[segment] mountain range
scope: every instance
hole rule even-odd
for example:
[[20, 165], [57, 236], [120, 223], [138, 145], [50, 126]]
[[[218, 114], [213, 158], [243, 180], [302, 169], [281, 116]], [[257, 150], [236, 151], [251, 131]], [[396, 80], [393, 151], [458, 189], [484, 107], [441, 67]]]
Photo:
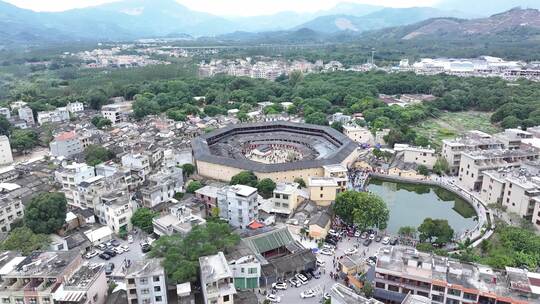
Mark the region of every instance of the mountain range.
[[[262, 37], [284, 39], [293, 39], [296, 35], [299, 39], [334, 40], [341, 37], [358, 35], [374, 31], [378, 35], [408, 39], [428, 34], [447, 32], [493, 31], [501, 26], [487, 21], [501, 17], [466, 19], [476, 15], [477, 11], [466, 10], [469, 2], [477, 6], [482, 3], [487, 7], [504, 7], [516, 1], [523, 1], [540, 7], [539, 0], [443, 0], [437, 8], [425, 7], [397, 8], [389, 8], [381, 6], [352, 3], [340, 3], [331, 9], [312, 13], [284, 12], [265, 16], [243, 17], [225, 17], [192, 10], [173, 0], [126, 0], [80, 9], [75, 9], [62, 12], [37, 12], [17, 7], [0, 0], [0, 46], [19, 44], [32, 45], [48, 43], [72, 41], [125, 41], [143, 38], [168, 37], [199, 37], [204, 36], [208, 39], [238, 39], [257, 40]], [[529, 12], [511, 22], [501, 21], [503, 25], [514, 26], [523, 26], [536, 25], [534, 10], [523, 10]], [[484, 22], [484, 26], [472, 26], [479, 22]], [[455, 10], [454, 7], [464, 8], [464, 11]], [[451, 7], [450, 2], [457, 4]], [[388, 29], [382, 32], [377, 30]]]

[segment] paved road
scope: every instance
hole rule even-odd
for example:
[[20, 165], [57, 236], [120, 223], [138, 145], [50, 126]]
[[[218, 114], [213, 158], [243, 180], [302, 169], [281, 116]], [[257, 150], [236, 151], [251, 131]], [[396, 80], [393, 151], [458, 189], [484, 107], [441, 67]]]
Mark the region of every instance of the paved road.
[[[309, 281], [307, 285], [303, 285], [299, 288], [291, 287], [288, 283], [288, 290], [277, 290], [277, 294], [281, 299], [280, 303], [300, 303], [311, 304], [320, 303], [325, 292], [328, 292], [332, 285], [337, 282], [344, 283], [340, 280], [336, 281], [329, 276], [333, 268], [333, 260], [334, 256], [329, 256], [317, 254], [317, 258], [325, 262], [325, 268], [320, 270], [322, 274], [320, 279], [313, 279]], [[360, 241], [359, 248], [359, 253], [362, 254], [364, 249], [366, 252], [366, 258], [375, 255], [376, 253], [383, 245], [380, 243], [373, 242], [369, 247], [362, 246], [361, 242], [363, 239], [353, 237], [351, 238], [346, 238], [338, 243], [338, 248], [335, 253], [335, 258], [344, 255], [344, 251], [351, 248]], [[313, 298], [301, 299], [300, 293], [310, 288], [315, 290], [317, 292], [317, 296]], [[311, 247], [316, 246], [311, 242], [303, 241], [302, 243], [307, 247]], [[264, 296], [258, 295], [261, 304], [264, 299]]]

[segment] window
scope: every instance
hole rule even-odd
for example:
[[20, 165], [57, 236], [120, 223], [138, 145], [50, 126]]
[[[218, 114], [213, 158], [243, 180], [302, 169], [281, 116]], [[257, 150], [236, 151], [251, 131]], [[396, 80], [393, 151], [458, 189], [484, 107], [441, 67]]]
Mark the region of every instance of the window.
[[456, 296], [461, 296], [461, 291], [456, 289], [448, 289], [448, 294]]
[[156, 296], [155, 299], [156, 302], [161, 302], [162, 301], [162, 297], [160, 296]]
[[434, 285], [433, 284], [432, 289], [435, 291], [441, 292], [445, 292], [445, 287]]
[[160, 277], [158, 276], [154, 276], [153, 279], [154, 282], [159, 282], [160, 281]]
[[385, 289], [385, 284], [380, 282], [376, 282], [375, 286], [376, 288]]
[[93, 297], [93, 301], [96, 302], [97, 302], [98, 298], [98, 294], [96, 293]]
[[432, 295], [431, 297], [432, 301], [441, 302], [443, 302], [443, 296], [437, 295]]
[[130, 279], [128, 279], [128, 284], [135, 284], [135, 280], [132, 278]]
[[229, 295], [225, 295], [223, 298], [224, 303], [225, 302], [228, 302], [230, 300], [230, 296]]
[[399, 287], [394, 285], [388, 285], [388, 290], [396, 292], [399, 292]]
[[141, 294], [146, 295], [144, 294], [149, 294], [149, 289], [147, 288], [143, 289], [141, 289]]
[[148, 279], [146, 278], [142, 278], [139, 280], [140, 284], [144, 285], [148, 283]]
[[321, 192], [320, 197], [321, 198], [323, 198], [323, 194]]
[[248, 271], [249, 274], [256, 274], [258, 272], [257, 269], [258, 268], [249, 268]]
[[129, 292], [131, 295], [135, 295], [136, 293], [136, 289], [130, 289]]
[[156, 292], [160, 292], [161, 291], [161, 287], [159, 286], [154, 286], [154, 291]]
[[288, 199], [289, 197], [289, 196], [284, 194], [283, 197], [283, 199]]

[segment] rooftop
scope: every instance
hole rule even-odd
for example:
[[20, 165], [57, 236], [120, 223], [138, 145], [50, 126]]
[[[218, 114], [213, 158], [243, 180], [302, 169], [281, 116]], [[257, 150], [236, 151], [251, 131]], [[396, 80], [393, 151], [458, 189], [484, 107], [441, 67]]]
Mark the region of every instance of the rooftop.
[[157, 275], [164, 275], [164, 270], [161, 264], [162, 259], [152, 258], [148, 258], [143, 260], [132, 261], [131, 265], [126, 269], [126, 277], [147, 277]]
[[308, 186], [313, 187], [337, 187], [338, 185], [336, 180], [332, 177], [315, 177], [311, 176], [308, 180]]
[[232, 278], [232, 273], [224, 256], [223, 252], [218, 252], [218, 254], [207, 256], [200, 257], [199, 260], [201, 272], [201, 282], [214, 282], [226, 278]]
[[63, 275], [72, 261], [81, 255], [76, 251], [55, 251], [53, 252], [35, 252], [26, 257], [18, 264], [17, 264], [15, 268], [5, 275], [5, 277], [43, 277], [54, 278]]
[[240, 196], [247, 197], [257, 192], [257, 190], [256, 188], [244, 185], [235, 185], [228, 187], [229, 190]]

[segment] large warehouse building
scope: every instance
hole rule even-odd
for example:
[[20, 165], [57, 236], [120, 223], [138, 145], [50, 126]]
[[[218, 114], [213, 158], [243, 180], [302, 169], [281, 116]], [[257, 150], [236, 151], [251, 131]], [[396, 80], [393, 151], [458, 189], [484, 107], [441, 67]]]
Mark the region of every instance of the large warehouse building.
[[359, 149], [356, 143], [341, 133], [329, 127], [280, 121], [259, 123], [234, 125], [216, 130], [196, 138], [192, 141], [193, 157], [200, 175], [208, 178], [225, 181], [229, 181], [232, 177], [242, 171], [253, 171], [259, 179], [270, 178], [277, 182], [290, 182], [297, 178], [309, 179], [308, 177], [324, 176], [324, 166], [340, 164], [348, 167], [358, 157]]

